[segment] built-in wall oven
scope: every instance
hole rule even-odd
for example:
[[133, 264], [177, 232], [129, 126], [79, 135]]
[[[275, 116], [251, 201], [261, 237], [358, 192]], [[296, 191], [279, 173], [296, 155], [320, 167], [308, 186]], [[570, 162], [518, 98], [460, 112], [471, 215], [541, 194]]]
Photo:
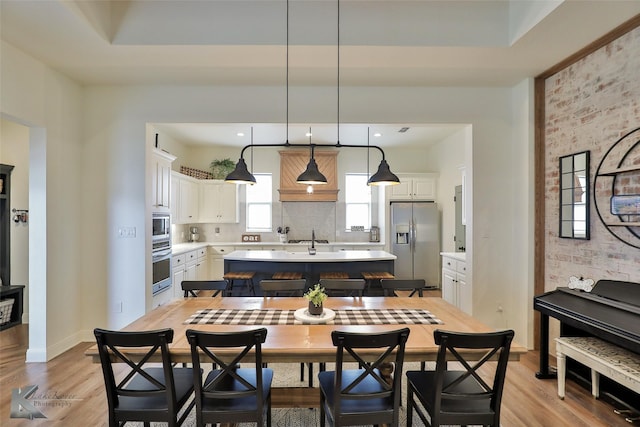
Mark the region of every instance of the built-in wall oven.
[[153, 268], [152, 289], [152, 293], [156, 294], [171, 287], [172, 283], [171, 256], [172, 251], [171, 242], [171, 234], [170, 215], [165, 213], [153, 213], [152, 251], [152, 264]]

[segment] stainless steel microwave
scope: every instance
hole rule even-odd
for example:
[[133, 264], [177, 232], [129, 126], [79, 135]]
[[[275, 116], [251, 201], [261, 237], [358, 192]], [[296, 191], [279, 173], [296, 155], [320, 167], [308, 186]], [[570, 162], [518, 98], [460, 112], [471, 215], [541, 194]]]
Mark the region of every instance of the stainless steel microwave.
[[154, 213], [152, 223], [152, 238], [153, 242], [164, 240], [170, 240], [171, 225], [170, 220], [170, 215], [167, 213]]

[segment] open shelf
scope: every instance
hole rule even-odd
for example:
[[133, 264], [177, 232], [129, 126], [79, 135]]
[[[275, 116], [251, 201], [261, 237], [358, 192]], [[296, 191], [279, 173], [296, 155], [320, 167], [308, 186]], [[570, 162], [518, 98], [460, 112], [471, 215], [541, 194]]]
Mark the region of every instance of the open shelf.
[[600, 176], [615, 176], [619, 174], [628, 173], [633, 172], [640, 171], [640, 166], [630, 166], [628, 167], [621, 168], [614, 170], [601, 172], [597, 174]]

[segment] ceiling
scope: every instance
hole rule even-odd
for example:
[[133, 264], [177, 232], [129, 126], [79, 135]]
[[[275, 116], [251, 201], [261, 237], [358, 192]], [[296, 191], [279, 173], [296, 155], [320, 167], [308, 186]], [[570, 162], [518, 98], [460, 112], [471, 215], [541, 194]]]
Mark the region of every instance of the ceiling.
[[[440, 0], [409, 1], [393, 0], [289, 0], [288, 86], [322, 86], [333, 87], [340, 86], [483, 86], [511, 86], [528, 77], [533, 77], [571, 55], [640, 12], [640, 1], [626, 0]], [[83, 85], [161, 84], [166, 85], [238, 85], [285, 86], [287, 79], [287, 23], [286, 0], [1, 0], [0, 5], [0, 26], [2, 39]], [[458, 130], [459, 126], [411, 126], [411, 130], [400, 136], [397, 131], [398, 125], [361, 125], [341, 126], [341, 141], [347, 143], [352, 133], [366, 139], [367, 127], [381, 126], [382, 135], [402, 137], [409, 142], [414, 134], [422, 139], [440, 138]], [[245, 124], [232, 124], [213, 129], [210, 125], [166, 127], [166, 131], [189, 136], [191, 144], [209, 143]], [[335, 142], [335, 125], [311, 124], [315, 142], [322, 143], [324, 133], [334, 132], [330, 143]], [[282, 125], [254, 124], [254, 135], [285, 133]], [[297, 138], [299, 127], [308, 129], [309, 123], [290, 127], [291, 138]], [[412, 144], [396, 137], [388, 144]], [[338, 50], [338, 4], [340, 8], [340, 41]]]

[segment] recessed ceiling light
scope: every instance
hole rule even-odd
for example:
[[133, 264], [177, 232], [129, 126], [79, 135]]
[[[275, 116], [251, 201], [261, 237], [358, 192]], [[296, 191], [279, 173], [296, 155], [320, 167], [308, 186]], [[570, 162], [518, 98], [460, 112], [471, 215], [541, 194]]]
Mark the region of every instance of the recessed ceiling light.
[[237, 135], [239, 137], [241, 137], [245, 135], [243, 132], [238, 132]]
[[382, 135], [382, 133], [377, 132], [372, 135], [375, 137], [381, 137]]
[[312, 135], [312, 133], [310, 132], [308, 132], [306, 133], [305, 134], [306, 137], [311, 137]]

